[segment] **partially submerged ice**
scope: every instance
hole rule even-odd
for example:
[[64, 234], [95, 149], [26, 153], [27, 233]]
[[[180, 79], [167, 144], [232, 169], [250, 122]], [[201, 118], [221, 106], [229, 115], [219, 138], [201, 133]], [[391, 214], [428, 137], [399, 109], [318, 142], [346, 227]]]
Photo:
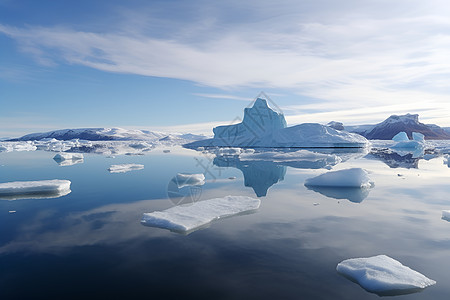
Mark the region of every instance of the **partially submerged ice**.
[[111, 165], [108, 169], [109, 172], [112, 173], [123, 173], [135, 170], [139, 170], [144, 169], [144, 165], [140, 164], [119, 164], [117, 165]]
[[23, 199], [48, 198], [54, 198], [62, 196], [67, 194], [71, 192], [70, 188], [71, 182], [68, 180], [58, 180], [53, 180], [27, 181], [19, 181], [3, 183], [0, 183], [0, 199], [12, 200]]
[[266, 99], [257, 98], [253, 107], [244, 109], [244, 118], [242, 123], [225, 126], [221, 126], [214, 128], [214, 138], [194, 142], [184, 145], [189, 148], [208, 147], [241, 147], [245, 148], [252, 147], [275, 147], [284, 148], [288, 147], [311, 148], [334, 148], [332, 147], [355, 148], [366, 147], [369, 143], [367, 139], [357, 134], [336, 130], [328, 126], [314, 123], [306, 123], [290, 127], [287, 127], [284, 116], [281, 112], [276, 112], [269, 107]]
[[400, 132], [391, 139], [396, 142], [396, 143], [389, 148], [397, 149], [400, 148], [408, 148], [419, 149], [417, 148], [423, 149], [425, 145], [425, 142], [424, 135], [420, 133], [414, 132], [412, 134], [413, 139], [411, 140], [410, 141], [406, 133], [406, 132]]
[[72, 160], [83, 160], [84, 158], [83, 154], [81, 153], [72, 153], [62, 152], [57, 154], [52, 158], [57, 161]]
[[190, 205], [184, 206], [175, 206], [163, 211], [157, 211], [150, 213], [144, 213], [140, 223], [147, 226], [161, 228], [182, 233], [189, 233], [205, 226], [211, 222], [218, 219], [255, 211], [260, 207], [260, 200], [244, 196], [227, 196], [222, 198], [216, 198], [208, 200], [196, 202]]
[[205, 178], [204, 174], [194, 174], [178, 173], [177, 175], [173, 177], [171, 181], [173, 181], [179, 189], [180, 189], [187, 186], [193, 186], [204, 185], [205, 183]]
[[337, 265], [337, 271], [344, 276], [357, 283], [367, 291], [383, 296], [389, 296], [407, 294], [418, 292], [427, 287], [436, 284], [436, 281], [430, 279], [422, 274], [403, 265], [398, 261], [386, 255], [372, 256], [374, 257], [348, 259], [343, 261]]
[[374, 184], [369, 177], [367, 171], [361, 168], [352, 168], [336, 171], [331, 171], [312, 178], [310, 178], [305, 181], [305, 186], [316, 186], [331, 187], [354, 188], [368, 188], [373, 187]]

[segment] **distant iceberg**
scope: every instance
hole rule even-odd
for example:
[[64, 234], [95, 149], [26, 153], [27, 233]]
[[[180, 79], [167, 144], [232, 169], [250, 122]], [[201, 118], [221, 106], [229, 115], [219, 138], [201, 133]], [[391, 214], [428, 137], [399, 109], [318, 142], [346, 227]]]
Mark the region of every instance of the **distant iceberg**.
[[333, 148], [337, 147], [348, 148], [359, 148], [369, 146], [367, 139], [357, 134], [344, 131], [339, 131], [328, 126], [314, 123], [308, 123], [287, 127], [284, 116], [281, 112], [276, 112], [269, 107], [266, 99], [257, 98], [254, 103], [253, 107], [244, 109], [244, 117], [242, 123], [225, 126], [220, 126], [213, 129], [215, 138], [192, 142], [183, 146], [190, 148], [207, 147], [232, 147], [253, 148], [260, 147], [275, 148], [273, 147], [284, 148], [294, 147], [303, 148]]
[[26, 199], [49, 198], [54, 198], [66, 195], [71, 192], [70, 189], [71, 182], [68, 180], [42, 180], [38, 181], [18, 181], [14, 182], [0, 183], [0, 199], [11, 200]]
[[157, 211], [150, 213], [144, 213], [141, 222], [144, 226], [156, 227], [182, 233], [189, 233], [205, 226], [211, 222], [218, 219], [229, 217], [240, 214], [256, 211], [260, 205], [260, 200], [243, 196], [228, 196], [221, 198], [217, 198], [196, 202], [190, 205], [184, 206], [176, 206], [163, 211]]
[[374, 184], [369, 177], [367, 171], [361, 168], [353, 168], [349, 169], [328, 172], [323, 174], [316, 177], [310, 178], [305, 181], [305, 186], [315, 186], [332, 187], [355, 188], [369, 188], [374, 186]]
[[108, 171], [111, 173], [123, 173], [131, 171], [144, 169], [144, 165], [140, 164], [119, 164], [117, 165], [111, 165], [109, 169], [108, 167]]
[[61, 152], [63, 153], [59, 153], [54, 156], [53, 159], [57, 161], [70, 160], [80, 160], [84, 159], [84, 158], [83, 154], [79, 153], [69, 153]]
[[343, 261], [337, 265], [337, 271], [344, 276], [356, 282], [367, 291], [374, 293], [380, 296], [390, 296], [408, 294], [418, 292], [432, 285], [436, 284], [436, 281], [430, 279], [422, 274], [407, 267], [391, 257], [384, 255], [372, 256], [374, 257], [348, 259]]
[[77, 164], [82, 163], [84, 162], [84, 158], [83, 154], [79, 153], [69, 153], [63, 152], [55, 155], [53, 158], [60, 166], [69, 166]]

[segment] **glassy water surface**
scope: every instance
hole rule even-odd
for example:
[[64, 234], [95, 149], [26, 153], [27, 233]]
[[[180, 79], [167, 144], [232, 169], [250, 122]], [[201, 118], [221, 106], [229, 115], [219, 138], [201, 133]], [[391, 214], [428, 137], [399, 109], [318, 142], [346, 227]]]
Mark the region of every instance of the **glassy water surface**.
[[[450, 209], [450, 168], [439, 155], [422, 158], [379, 151], [368, 153], [336, 153], [343, 161], [334, 165], [303, 161], [282, 162], [266, 160], [244, 161], [232, 155], [219, 156], [175, 147], [168, 154], [157, 148], [142, 156], [119, 156], [112, 158], [94, 154], [84, 154], [84, 161], [71, 165], [61, 166], [52, 159], [55, 153], [42, 151], [0, 153], [0, 182], [52, 179], [69, 179], [72, 183], [70, 193], [61, 197], [11, 200], [0, 200], [0, 299], [129, 299], [136, 296], [160, 299], [378, 299], [377, 295], [368, 292], [336, 272], [336, 265], [345, 259], [385, 254], [436, 281], [436, 285], [418, 293], [394, 297], [406, 299], [447, 299], [450, 294], [450, 222], [441, 218], [443, 210]], [[206, 227], [187, 234], [181, 234], [162, 229], [144, 226], [140, 222], [142, 214], [227, 195], [250, 196], [261, 200], [260, 208], [254, 213], [217, 220]], [[359, 167], [368, 170], [375, 186], [369, 189], [306, 188], [303, 181], [332, 169], [338, 170]], [[172, 180], [178, 173], [203, 173], [206, 178], [204, 185], [174, 186]], [[142, 163], [145, 169], [124, 173], [111, 173], [107, 170], [111, 164]]]

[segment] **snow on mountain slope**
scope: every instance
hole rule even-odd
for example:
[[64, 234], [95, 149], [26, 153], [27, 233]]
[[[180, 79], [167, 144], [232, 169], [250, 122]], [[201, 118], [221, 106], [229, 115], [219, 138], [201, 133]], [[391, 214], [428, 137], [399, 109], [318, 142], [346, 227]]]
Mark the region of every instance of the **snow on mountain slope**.
[[368, 132], [364, 135], [369, 139], [379, 139], [386, 140], [390, 139], [398, 133], [403, 131], [406, 132], [409, 138], [412, 138], [412, 132], [418, 132], [424, 134], [426, 139], [450, 139], [450, 135], [440, 128], [432, 127], [423, 123], [419, 122], [419, 114], [407, 114], [405, 115], [399, 115], [401, 116], [393, 115], [389, 117], [389, 118], [375, 126], [372, 130]]
[[81, 128], [79, 129], [66, 129], [53, 131], [42, 133], [33, 133], [14, 139], [9, 140], [12, 141], [29, 141], [47, 139], [53, 138], [57, 140], [71, 140], [76, 139], [92, 141], [111, 141], [115, 140], [119, 141], [132, 140], [145, 140], [150, 141], [167, 140], [194, 141], [206, 138], [204, 135], [184, 134], [169, 134], [160, 132], [144, 130], [133, 130], [118, 128]]
[[425, 137], [425, 139], [439, 140], [444, 139], [450, 139], [450, 132], [448, 132], [444, 129], [434, 124], [426, 124], [419, 122], [419, 114], [408, 114], [404, 115], [392, 115], [381, 123], [373, 125], [344, 126], [346, 131], [357, 133], [362, 135], [369, 139], [386, 140], [391, 140], [398, 132], [406, 132], [409, 138], [412, 138], [412, 132], [417, 132], [422, 133]]

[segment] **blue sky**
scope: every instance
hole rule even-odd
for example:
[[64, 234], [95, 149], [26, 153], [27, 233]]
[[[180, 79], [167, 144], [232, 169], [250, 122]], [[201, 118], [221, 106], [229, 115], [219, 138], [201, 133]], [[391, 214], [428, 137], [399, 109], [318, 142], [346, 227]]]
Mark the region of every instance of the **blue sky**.
[[153, 1], [40, 1], [0, 0], [0, 137], [66, 128], [91, 127], [112, 127], [210, 133], [211, 127], [233, 121], [260, 91], [265, 91], [284, 112], [289, 125], [307, 122], [325, 123], [334, 120], [350, 124], [367, 124], [380, 122], [392, 114], [419, 113], [421, 121], [450, 127], [450, 6], [444, 1], [383, 1], [318, 0], [312, 1], [179, 1], [175, 0]]

